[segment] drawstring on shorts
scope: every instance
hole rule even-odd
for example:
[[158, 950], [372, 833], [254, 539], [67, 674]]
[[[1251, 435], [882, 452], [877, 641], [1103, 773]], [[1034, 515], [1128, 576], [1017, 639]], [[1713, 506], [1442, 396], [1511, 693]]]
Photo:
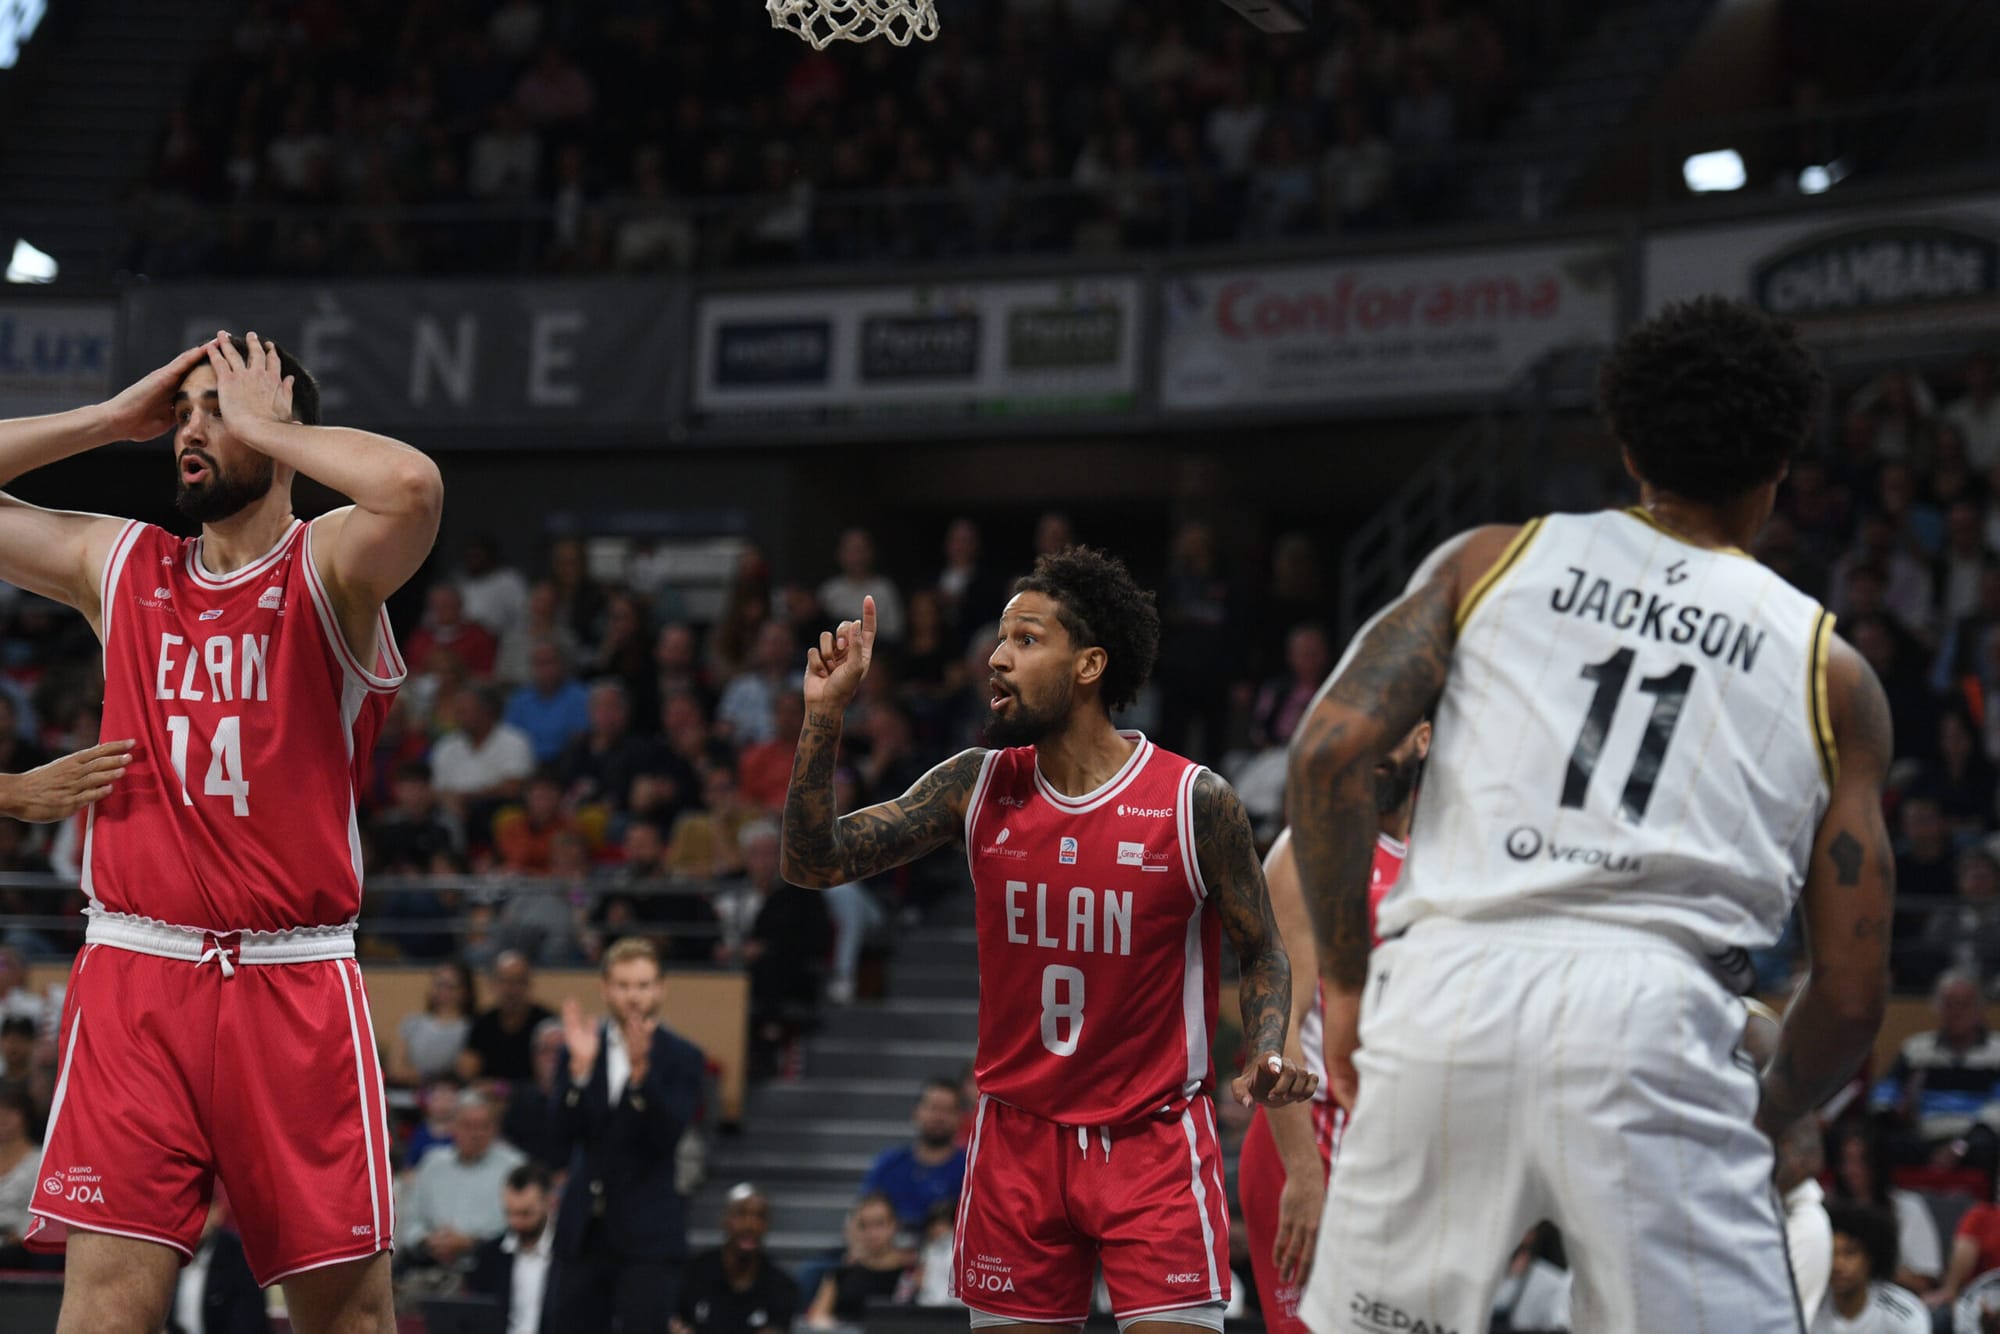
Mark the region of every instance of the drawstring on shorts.
[[224, 979], [233, 979], [237, 970], [231, 954], [241, 947], [237, 935], [218, 936], [208, 932], [205, 941], [206, 947], [197, 960], [198, 968], [213, 960], [218, 963]]
[[[1088, 1127], [1079, 1125], [1075, 1127], [1080, 1150], [1087, 1161], [1090, 1149]], [[1111, 1138], [1108, 1126], [1099, 1126], [1099, 1131], [1105, 1162], [1109, 1163], [1111, 1155]]]

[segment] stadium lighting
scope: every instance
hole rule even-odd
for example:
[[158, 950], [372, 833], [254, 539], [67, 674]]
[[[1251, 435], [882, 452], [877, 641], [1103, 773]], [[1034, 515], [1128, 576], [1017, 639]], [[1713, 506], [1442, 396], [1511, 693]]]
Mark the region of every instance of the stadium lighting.
[[1824, 193], [1851, 173], [1846, 159], [1837, 159], [1825, 165], [1809, 165], [1801, 170], [1797, 183], [1801, 194], [1813, 195]]
[[21, 48], [35, 32], [47, 9], [47, 0], [0, 0], [0, 70], [11, 69], [17, 62]]
[[1690, 155], [1683, 164], [1683, 178], [1689, 190], [1698, 193], [1734, 191], [1743, 188], [1748, 176], [1741, 156], [1735, 149], [1722, 149]]
[[56, 259], [23, 239], [17, 239], [4, 275], [7, 282], [18, 284], [49, 284], [56, 279], [59, 269]]

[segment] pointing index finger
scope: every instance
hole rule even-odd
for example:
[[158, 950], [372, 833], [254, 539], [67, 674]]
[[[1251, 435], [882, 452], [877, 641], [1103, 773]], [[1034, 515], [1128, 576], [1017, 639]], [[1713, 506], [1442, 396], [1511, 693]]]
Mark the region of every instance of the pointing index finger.
[[877, 620], [876, 604], [871, 594], [863, 599], [860, 627], [863, 644], [871, 644], [876, 634]]

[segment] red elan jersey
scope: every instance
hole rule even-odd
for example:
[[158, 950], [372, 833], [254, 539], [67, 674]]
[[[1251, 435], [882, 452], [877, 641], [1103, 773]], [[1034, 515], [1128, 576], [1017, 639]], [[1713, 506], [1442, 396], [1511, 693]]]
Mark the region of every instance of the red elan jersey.
[[[1374, 854], [1368, 903], [1371, 934], [1375, 946], [1381, 943], [1375, 932], [1381, 903], [1399, 878], [1407, 855], [1407, 844], [1380, 833]], [[1301, 1023], [1300, 1040], [1307, 1069], [1320, 1076], [1320, 1083], [1314, 1094], [1315, 1102], [1326, 1102], [1330, 1097], [1330, 1088], [1327, 1082], [1324, 1049], [1324, 990], [1316, 992], [1315, 1003]]]
[[272, 931], [352, 922], [360, 907], [361, 857], [356, 808], [360, 777], [404, 670], [384, 614], [373, 671], [362, 668], [346, 645], [312, 561], [310, 525], [295, 521], [270, 553], [225, 577], [210, 576], [200, 565], [200, 543], [134, 521], [115, 542], [103, 577], [104, 739], [137, 738], [135, 759], [112, 793], [92, 809], [84, 838], [82, 885], [94, 908], [210, 931]]
[[1033, 747], [990, 752], [967, 807], [966, 843], [976, 897], [981, 998], [976, 1080], [982, 1093], [1049, 1120], [1071, 1125], [1118, 1125], [1181, 1106], [1212, 1081], [1208, 1042], [1216, 1019], [1220, 926], [1200, 873], [1192, 824], [1192, 791], [1202, 767], [1156, 748], [1139, 733], [1123, 733], [1136, 747], [1123, 768], [1096, 792], [1066, 797], [1041, 778]]

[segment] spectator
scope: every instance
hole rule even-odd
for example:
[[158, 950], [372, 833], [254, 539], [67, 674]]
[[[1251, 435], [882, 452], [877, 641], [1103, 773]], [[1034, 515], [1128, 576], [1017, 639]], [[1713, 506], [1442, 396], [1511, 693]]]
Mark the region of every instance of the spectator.
[[772, 813], [782, 810], [790, 781], [799, 735], [805, 721], [802, 695], [797, 691], [782, 691], [775, 698], [773, 733], [769, 740], [744, 747], [739, 758], [739, 784], [743, 800], [753, 808]]
[[845, 1228], [846, 1246], [841, 1264], [822, 1280], [805, 1318], [810, 1326], [822, 1328], [837, 1324], [862, 1325], [870, 1301], [892, 1299], [914, 1257], [896, 1245], [897, 1221], [892, 1203], [881, 1194], [864, 1195], [851, 1211]]
[[709, 963], [719, 934], [715, 911], [703, 894], [690, 891], [687, 886], [670, 886], [666, 846], [656, 823], [637, 819], [628, 825], [623, 845], [624, 861], [617, 871], [605, 902], [623, 899], [626, 914], [620, 928], [628, 933], [639, 924], [666, 930], [665, 957], [674, 963]]
[[[2000, 1269], [2000, 1205], [1982, 1203], [1972, 1206], [1959, 1220], [1943, 1282], [1924, 1298], [1927, 1305], [1950, 1310], [1968, 1285]], [[1990, 1285], [1981, 1283], [1987, 1296], [1991, 1297]]]
[[470, 967], [456, 960], [434, 967], [423, 1010], [405, 1016], [398, 1027], [399, 1042], [389, 1070], [390, 1083], [407, 1086], [433, 1083], [454, 1073], [470, 1031], [471, 1017], [477, 1010], [475, 982]]
[[743, 828], [740, 839], [745, 881], [760, 902], [740, 954], [751, 970], [751, 1012], [762, 1056], [782, 1053], [788, 1061], [796, 1056], [797, 1038], [816, 1021], [834, 929], [822, 893], [790, 884], [779, 877], [779, 829], [774, 821], [760, 820]]
[[1554, 1229], [1545, 1223], [1530, 1229], [1515, 1249], [1503, 1271], [1502, 1279], [1494, 1294], [1492, 1330], [1499, 1331], [1568, 1331], [1571, 1327], [1572, 1277], [1568, 1270], [1552, 1262], [1542, 1253], [1551, 1246]]
[[669, 800], [693, 789], [697, 778], [685, 761], [633, 732], [629, 695], [622, 684], [611, 680], [595, 682], [588, 693], [586, 730], [570, 742], [557, 766], [567, 801], [574, 805], [596, 805], [612, 812], [623, 812], [630, 800], [635, 780], [645, 773], [665, 781]]
[[502, 949], [519, 951], [533, 961], [549, 965], [567, 965], [579, 959], [579, 924], [587, 909], [591, 893], [590, 845], [585, 835], [574, 827], [561, 827], [550, 837], [547, 875], [532, 886], [521, 886], [507, 897], [496, 924], [496, 936]]
[[572, 676], [561, 650], [554, 642], [544, 642], [529, 649], [529, 680], [510, 695], [504, 713], [505, 722], [529, 737], [537, 764], [552, 764], [560, 758], [573, 740], [589, 729], [588, 696], [584, 686]]
[[1963, 688], [1971, 697], [1984, 698], [1994, 695], [2000, 681], [1995, 672], [1995, 646], [2000, 643], [2000, 565], [1993, 565], [1981, 570], [1975, 611], [1950, 623], [1940, 648], [1929, 685], [1935, 694], [1944, 694]]
[[929, 1307], [951, 1307], [963, 1305], [951, 1293], [955, 1251], [955, 1217], [956, 1201], [942, 1200], [931, 1207], [923, 1226], [914, 1269], [907, 1275], [894, 1300]]
[[166, 1334], [268, 1334], [270, 1323], [263, 1294], [248, 1263], [240, 1238], [224, 1224], [229, 1210], [220, 1186], [209, 1204], [195, 1252], [180, 1270]]
[[1930, 781], [1924, 785], [1934, 794], [1953, 837], [1966, 841], [1977, 840], [1994, 820], [1996, 792], [2000, 792], [2000, 777], [1982, 749], [1972, 719], [1961, 705], [1944, 709], [1940, 717], [1937, 756]]
[[[29, 987], [27, 968], [20, 950], [10, 945], [0, 945], [0, 1015], [30, 1018], [39, 1028], [46, 1026], [50, 1017], [46, 998]], [[5, 822], [19, 827], [18, 822]]]
[[538, 769], [526, 786], [523, 805], [506, 807], [497, 813], [493, 823], [494, 845], [506, 870], [516, 874], [542, 874], [552, 869], [555, 843], [562, 834], [573, 833], [585, 838], [587, 856], [589, 829], [564, 808], [562, 783], [554, 769]]
[[1287, 640], [1286, 661], [1288, 675], [1265, 684], [1256, 699], [1252, 709], [1251, 741], [1258, 749], [1285, 746], [1333, 664], [1324, 629], [1311, 623], [1295, 628]]
[[497, 679], [509, 684], [518, 684], [527, 680], [530, 672], [530, 651], [535, 646], [545, 642], [557, 645], [565, 661], [573, 663], [580, 660], [579, 640], [561, 613], [555, 586], [546, 580], [534, 584], [526, 594], [524, 613], [499, 640], [494, 674]]
[[421, 626], [409, 639], [404, 655], [409, 672], [421, 674], [432, 671], [436, 654], [447, 649], [476, 678], [483, 679], [491, 675], [495, 664], [497, 642], [492, 632], [483, 625], [466, 618], [462, 593], [456, 584], [439, 582], [431, 585], [426, 597], [427, 611]]
[[457, 1080], [441, 1078], [433, 1081], [422, 1094], [421, 1105], [423, 1118], [412, 1133], [405, 1148], [404, 1169], [415, 1169], [433, 1149], [449, 1147], [453, 1142], [460, 1088]]
[[434, 788], [463, 810], [471, 811], [519, 796], [526, 781], [535, 769], [533, 745], [524, 733], [500, 720], [500, 701], [490, 688], [468, 687], [457, 698], [456, 710], [458, 729], [439, 740], [432, 753], [431, 766]]
[[1183, 753], [1220, 755], [1225, 745], [1234, 600], [1228, 584], [1221, 574], [1211, 525], [1192, 520], [1178, 527], [1160, 597], [1161, 640], [1159, 648], [1160, 745]]
[[[378, 869], [393, 874], [419, 874], [428, 870], [437, 854], [456, 851], [460, 842], [436, 796], [429, 763], [422, 760], [405, 761], [396, 767], [391, 789], [391, 806], [375, 820], [371, 831]], [[401, 907], [399, 899], [391, 908]]]
[[[981, 559], [982, 542], [977, 524], [970, 518], [958, 517], [948, 525], [943, 542], [943, 562], [934, 585], [945, 629], [951, 636], [960, 636], [992, 615], [1003, 600], [1001, 583], [983, 565]], [[881, 605], [878, 601], [878, 626]]]
[[1945, 545], [1934, 566], [1933, 585], [1939, 600], [1938, 610], [1947, 626], [1976, 613], [1979, 608], [1980, 581], [1985, 573], [1995, 562], [1995, 557], [1985, 544], [1980, 506], [1969, 496], [1952, 501], [1945, 515]]
[[568, 1077], [556, 1100], [562, 1138], [572, 1146], [556, 1238], [559, 1272], [560, 1329], [581, 1334], [612, 1330], [660, 1330], [674, 1313], [687, 1252], [685, 1204], [676, 1180], [676, 1154], [683, 1136], [699, 1116], [705, 1061], [699, 1049], [658, 1023], [662, 975], [652, 946], [628, 938], [607, 950], [603, 967], [606, 1020], [588, 1021], [574, 999], [565, 1003], [563, 1019]]
[[1848, 414], [1867, 421], [1870, 444], [1877, 459], [1920, 463], [1919, 444], [1925, 433], [1925, 424], [1936, 412], [1935, 397], [1920, 375], [1909, 369], [1886, 370], [1852, 396], [1847, 406]]
[[1923, 758], [1937, 734], [1937, 717], [1941, 709], [1913, 655], [1900, 646], [1906, 640], [1886, 616], [1858, 615], [1844, 626], [1844, 633], [1881, 682], [1890, 705], [1897, 758]]
[[2000, 963], [2000, 863], [1983, 847], [1971, 847], [1960, 853], [1956, 865], [1957, 900], [1951, 907], [1930, 913], [1926, 926], [1926, 942], [1937, 957], [1949, 958], [1953, 966], [1984, 976]]
[[556, 45], [544, 46], [534, 65], [523, 73], [514, 90], [515, 105], [527, 122], [537, 126], [575, 125], [589, 117], [596, 101], [596, 90], [587, 74]]
[[1887, 1275], [1904, 1287], [1922, 1295], [1938, 1286], [1945, 1265], [1936, 1222], [1922, 1196], [1915, 1192], [1893, 1186], [1888, 1139], [1873, 1127], [1851, 1121], [1834, 1136], [1833, 1193], [1835, 1201], [1877, 1212], [1893, 1220], [1897, 1260]]
[[462, 1077], [470, 1079], [528, 1080], [533, 1072], [532, 1037], [535, 1027], [554, 1014], [533, 999], [533, 973], [529, 960], [517, 951], [508, 950], [497, 956], [491, 972], [496, 1005], [475, 1017], [459, 1067]]
[[705, 708], [712, 706], [713, 697], [700, 661], [698, 641], [694, 630], [684, 623], [670, 622], [661, 626], [656, 637], [654, 652], [656, 698], [662, 703], [678, 695], [690, 695]]
[[694, 1255], [688, 1263], [671, 1334], [760, 1334], [767, 1330], [788, 1330], [797, 1314], [801, 1299], [797, 1285], [763, 1248], [770, 1221], [770, 1202], [755, 1186], [743, 1182], [728, 1191], [722, 1216], [722, 1246]]
[[1827, 1300], [1811, 1323], [1812, 1334], [1930, 1334], [1932, 1323], [1923, 1303], [1915, 1294], [1891, 1281], [1896, 1261], [1896, 1235], [1893, 1221], [1878, 1211], [1843, 1202], [1830, 1208], [1834, 1239], [1833, 1263]]
[[1977, 976], [1951, 969], [1938, 977], [1933, 989], [1933, 1005], [1939, 1020], [1937, 1029], [1915, 1034], [1903, 1042], [1895, 1062], [1870, 1095], [1875, 1109], [1889, 1113], [1893, 1124], [1924, 1147], [1965, 1135], [1980, 1123], [1980, 1115], [1993, 1101], [2000, 1078], [2000, 1037], [1984, 1027], [1982, 1000]]
[[1209, 113], [1205, 127], [1204, 142], [1223, 174], [1230, 177], [1242, 177], [1248, 174], [1255, 147], [1262, 135], [1269, 113], [1268, 107], [1252, 100], [1246, 78], [1238, 74], [1231, 82], [1226, 99]]
[[1830, 585], [1833, 591], [1832, 611], [1844, 618], [1857, 609], [1849, 603], [1846, 592], [1850, 573], [1859, 565], [1869, 565], [1882, 572], [1887, 581], [1885, 608], [1907, 632], [1920, 637], [1927, 633], [1932, 607], [1932, 578], [1922, 558], [1899, 539], [1894, 522], [1878, 512], [1862, 519], [1855, 546], [1833, 563]]
[[817, 590], [817, 601], [822, 615], [832, 621], [859, 620], [864, 598], [873, 597], [876, 605], [878, 643], [900, 644], [905, 636], [906, 622], [902, 599], [894, 583], [876, 571], [874, 541], [865, 529], [851, 528], [841, 534], [835, 553], [840, 572], [824, 581]]
[[1916, 987], [1937, 974], [1943, 960], [1934, 952], [1922, 949], [1916, 944], [1929, 934], [1927, 928], [1936, 903], [1951, 896], [1956, 886], [1955, 852], [1937, 795], [1925, 788], [1906, 793], [1899, 816], [1902, 837], [1897, 843], [1895, 864], [1899, 894], [1895, 922], [1897, 935], [1905, 944], [1893, 953], [1892, 965], [1899, 983]]
[[7, 1014], [0, 1022], [0, 1082], [17, 1082], [25, 1085], [34, 1071], [34, 1049], [40, 1032], [35, 1020], [23, 1014]]
[[502, 1122], [502, 1133], [505, 1140], [520, 1149], [531, 1161], [554, 1173], [565, 1166], [566, 1154], [558, 1129], [555, 1102], [564, 1051], [561, 1019], [549, 1018], [536, 1025], [531, 1038], [534, 1073], [531, 1081], [515, 1081], [511, 1086]]
[[502, 1206], [502, 1187], [509, 1173], [526, 1161], [520, 1151], [497, 1139], [499, 1113], [487, 1095], [470, 1090], [459, 1097], [451, 1148], [428, 1154], [415, 1170], [398, 1221], [398, 1258], [404, 1268], [429, 1266], [464, 1271], [480, 1243], [499, 1239], [508, 1227]]
[[31, 1262], [20, 1245], [30, 1223], [29, 1206], [40, 1183], [41, 1148], [32, 1136], [37, 1114], [24, 1082], [11, 1079], [0, 1083], [0, 1269], [27, 1268]]
[[776, 701], [781, 695], [798, 693], [795, 678], [800, 670], [791, 631], [783, 622], [770, 621], [757, 632], [754, 665], [732, 676], [725, 686], [717, 710], [717, 722], [726, 729], [731, 740], [738, 745], [752, 745], [772, 740], [776, 735]]
[[889, 1202], [901, 1227], [913, 1231], [920, 1230], [934, 1205], [957, 1199], [963, 1184], [967, 1158], [966, 1150], [955, 1142], [963, 1109], [958, 1080], [940, 1077], [927, 1081], [912, 1114], [913, 1140], [884, 1150], [876, 1159], [860, 1187], [864, 1195], [878, 1195]]
[[1374, 129], [1362, 104], [1351, 99], [1342, 102], [1337, 115], [1338, 137], [1322, 158], [1326, 214], [1344, 229], [1362, 230], [1383, 224], [1394, 185], [1396, 163], [1393, 151]]
[[568, 627], [580, 645], [596, 644], [600, 634], [600, 622], [605, 600], [603, 590], [589, 574], [583, 544], [575, 538], [562, 538], [551, 543], [549, 550], [550, 583], [554, 594], [558, 619]]
[[553, 1285], [549, 1282], [554, 1252], [554, 1229], [551, 1225], [551, 1181], [548, 1169], [532, 1160], [514, 1167], [502, 1182], [501, 1199], [505, 1230], [502, 1236], [484, 1241], [478, 1247], [465, 1285], [468, 1292], [493, 1298], [499, 1308], [501, 1327], [509, 1334], [537, 1334], [551, 1327]]
[[1981, 350], [1968, 361], [1964, 376], [1965, 394], [1945, 408], [1942, 417], [1958, 429], [1964, 441], [1969, 465], [1982, 475], [2000, 463], [2000, 377], [1996, 377], [1996, 360], [1994, 352]]
[[490, 535], [476, 535], [466, 544], [457, 581], [464, 617], [483, 626], [503, 645], [527, 622], [530, 593], [526, 580], [519, 571], [500, 562], [497, 542]]
[[759, 813], [742, 804], [734, 770], [726, 764], [714, 764], [702, 776], [702, 793], [705, 809], [683, 815], [672, 826], [670, 863], [676, 875], [707, 881], [740, 875], [744, 869], [739, 846], [744, 828], [759, 818]]

